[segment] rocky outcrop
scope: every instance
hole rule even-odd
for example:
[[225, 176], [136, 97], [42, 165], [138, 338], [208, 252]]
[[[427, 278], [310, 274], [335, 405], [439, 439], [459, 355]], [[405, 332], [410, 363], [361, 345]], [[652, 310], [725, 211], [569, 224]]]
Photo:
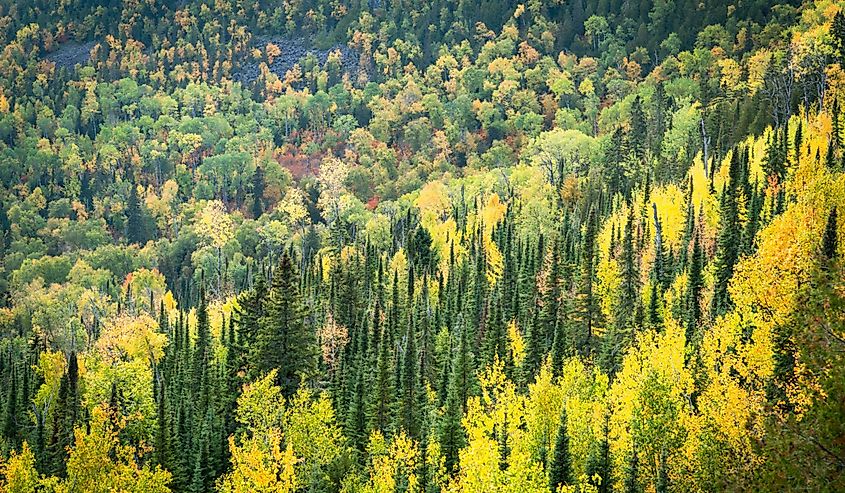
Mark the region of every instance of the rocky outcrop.
[[[293, 39], [277, 36], [260, 36], [255, 38], [253, 46], [263, 51], [269, 42], [279, 47], [281, 54], [274, 58], [273, 62], [269, 67], [272, 72], [281, 78], [296, 64], [302, 62], [309, 54], [313, 54], [319, 62], [321, 66], [324, 65], [330, 53], [336, 50], [341, 52], [341, 71], [353, 77], [357, 74], [358, 62], [358, 54], [345, 45], [338, 45], [326, 50], [321, 50], [313, 47], [308, 39]], [[255, 81], [259, 74], [259, 62], [251, 60], [240, 67], [235, 75], [235, 79], [247, 84]]]

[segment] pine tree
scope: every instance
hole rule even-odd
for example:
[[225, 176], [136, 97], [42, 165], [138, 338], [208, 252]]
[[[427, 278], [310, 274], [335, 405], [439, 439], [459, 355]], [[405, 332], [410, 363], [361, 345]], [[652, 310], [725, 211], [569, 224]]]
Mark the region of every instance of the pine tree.
[[282, 388], [284, 395], [289, 396], [295, 392], [302, 377], [311, 377], [317, 368], [317, 351], [315, 334], [305, 323], [305, 309], [302, 303], [299, 285], [299, 277], [290, 256], [284, 252], [274, 273], [267, 299], [264, 305], [265, 314], [262, 318], [256, 338], [256, 366], [261, 374], [265, 374], [272, 369], [277, 369], [277, 384]]
[[702, 290], [704, 285], [703, 274], [703, 254], [700, 243], [700, 235], [697, 230], [694, 236], [688, 278], [685, 305], [686, 303], [686, 336], [688, 344], [692, 339], [701, 317], [700, 299]]
[[376, 366], [376, 372], [367, 403], [367, 419], [370, 432], [377, 430], [383, 432], [387, 431], [393, 417], [393, 407], [394, 391], [389, 338], [383, 332], [381, 340]]
[[595, 273], [595, 240], [597, 229], [596, 209], [591, 208], [587, 218], [581, 248], [581, 263], [578, 294], [578, 316], [582, 327], [580, 340], [576, 342], [582, 355], [589, 355], [592, 350], [593, 327], [602, 313], [593, 292], [593, 284]]
[[126, 201], [127, 231], [127, 238], [130, 244], [141, 244], [145, 242], [144, 228], [141, 207], [137, 193], [136, 186], [130, 182], [128, 189], [128, 195]]
[[252, 190], [253, 201], [252, 208], [252, 214], [254, 219], [259, 218], [264, 211], [264, 203], [265, 183], [263, 167], [259, 165], [257, 166], [253, 175]]
[[642, 160], [645, 156], [646, 145], [648, 141], [647, 128], [647, 124], [644, 112], [642, 106], [642, 101], [640, 97], [636, 96], [633, 101], [631, 107], [631, 115], [630, 128], [628, 136], [629, 147], [637, 159]]
[[555, 493], [561, 485], [569, 485], [572, 481], [572, 464], [569, 447], [569, 440], [567, 426], [567, 414], [564, 406], [561, 413], [555, 444], [553, 460], [549, 468], [549, 478], [550, 492]]
[[715, 317], [724, 313], [730, 308], [731, 302], [728, 291], [728, 285], [739, 257], [740, 237], [737, 197], [738, 189], [741, 185], [741, 172], [740, 153], [737, 148], [732, 155], [729, 170], [729, 179], [723, 190], [720, 205], [720, 229], [717, 240], [717, 249], [715, 269], [715, 282], [712, 306], [712, 316]]

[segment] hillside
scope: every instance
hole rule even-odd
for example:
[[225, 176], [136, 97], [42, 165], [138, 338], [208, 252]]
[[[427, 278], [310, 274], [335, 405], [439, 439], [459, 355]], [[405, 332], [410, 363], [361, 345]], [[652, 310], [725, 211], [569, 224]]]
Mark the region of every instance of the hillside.
[[845, 155], [840, 97], [845, 87], [845, 2], [532, 1], [289, 1], [24, 2], [0, 5], [0, 321], [0, 492], [532, 492], [845, 491], [845, 231]]

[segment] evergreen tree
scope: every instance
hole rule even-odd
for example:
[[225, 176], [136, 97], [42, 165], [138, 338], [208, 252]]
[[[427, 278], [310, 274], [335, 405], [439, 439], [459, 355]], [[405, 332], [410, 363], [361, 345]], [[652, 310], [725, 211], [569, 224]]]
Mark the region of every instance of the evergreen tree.
[[836, 206], [834, 206], [829, 214], [826, 224], [822, 245], [822, 253], [827, 260], [831, 260], [837, 258], [838, 254], [838, 235], [837, 212]]
[[368, 430], [373, 431], [377, 430], [383, 432], [387, 431], [393, 417], [393, 406], [394, 392], [390, 346], [388, 335], [383, 333], [381, 339], [373, 383], [367, 405], [367, 412]]
[[284, 252], [275, 271], [264, 308], [265, 312], [261, 320], [256, 339], [255, 364], [260, 374], [266, 374], [272, 369], [277, 369], [277, 384], [282, 388], [284, 395], [289, 396], [293, 394], [299, 385], [301, 378], [312, 376], [317, 366], [317, 351], [315, 334], [305, 323], [305, 311], [300, 293], [299, 278], [292, 260], [288, 254]]
[[717, 251], [715, 263], [715, 282], [712, 306], [712, 313], [713, 317], [723, 314], [730, 308], [731, 302], [727, 288], [739, 256], [740, 237], [737, 196], [741, 175], [740, 151], [735, 149], [730, 162], [729, 173], [729, 179], [723, 190], [720, 203], [720, 229], [717, 240]]
[[578, 315], [582, 329], [579, 339], [576, 343], [581, 354], [589, 355], [592, 350], [593, 327], [601, 316], [601, 310], [593, 291], [593, 285], [595, 273], [595, 239], [597, 232], [597, 221], [595, 208], [591, 208], [587, 218], [581, 248], [581, 264], [578, 294]]
[[555, 444], [553, 460], [549, 468], [549, 472], [550, 492], [555, 493], [561, 485], [569, 485], [572, 481], [572, 464], [569, 447], [569, 439], [567, 427], [567, 414], [564, 406], [561, 413]]
[[845, 16], [839, 9], [834, 16], [830, 32], [833, 38], [833, 44], [836, 51], [835, 52], [841, 65], [845, 65]]
[[415, 439], [419, 437], [418, 401], [420, 392], [417, 372], [418, 366], [416, 343], [415, 324], [413, 317], [410, 317], [405, 338], [405, 351], [402, 359], [401, 394], [400, 424], [409, 436]]
[[648, 141], [647, 128], [647, 124], [642, 105], [642, 101], [640, 97], [636, 96], [633, 101], [631, 107], [631, 113], [630, 128], [628, 136], [629, 147], [637, 159], [642, 160], [645, 156], [645, 152]]
[[128, 189], [128, 195], [126, 201], [127, 231], [127, 238], [129, 242], [133, 244], [143, 244], [146, 240], [144, 229], [143, 218], [135, 184], [130, 183]]
[[832, 126], [831, 135], [831, 142], [834, 150], [839, 150], [842, 146], [841, 110], [837, 98], [834, 98], [831, 113]]
[[263, 167], [258, 164], [253, 175], [252, 188], [253, 203], [252, 204], [252, 214], [255, 219], [259, 218], [264, 211], [264, 203], [265, 183]]
[[692, 339], [701, 317], [700, 299], [702, 290], [704, 285], [703, 274], [703, 254], [700, 243], [700, 235], [697, 230], [694, 236], [689, 270], [685, 304], [686, 304], [686, 336], [688, 344]]
[[639, 275], [634, 243], [634, 218], [633, 207], [630, 207], [628, 217], [624, 231], [624, 236], [622, 244], [622, 256], [620, 264], [620, 270], [621, 280], [615, 322], [616, 327], [623, 329], [629, 329], [634, 320], [633, 315], [638, 302]]

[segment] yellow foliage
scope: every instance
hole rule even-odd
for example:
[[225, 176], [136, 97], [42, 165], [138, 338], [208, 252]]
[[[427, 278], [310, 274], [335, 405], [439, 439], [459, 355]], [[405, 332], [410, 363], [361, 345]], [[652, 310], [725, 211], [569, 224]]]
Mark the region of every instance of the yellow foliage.
[[433, 181], [428, 183], [421, 189], [417, 198], [413, 204], [420, 209], [421, 219], [424, 225], [429, 225], [446, 218], [451, 208], [451, 204], [448, 198], [448, 191], [445, 185], [440, 181]]
[[[496, 359], [493, 364], [479, 375], [482, 396], [470, 397], [463, 423], [467, 436], [467, 446], [459, 452], [460, 470], [449, 485], [449, 491], [481, 493], [492, 492], [541, 492], [547, 490], [547, 483], [541, 464], [533, 458], [525, 430], [525, 397], [516, 392], [515, 385], [505, 377], [502, 362]], [[501, 458], [497, 438], [502, 433], [506, 433], [510, 451], [506, 469], [500, 469]]]
[[108, 362], [114, 363], [120, 361], [146, 359], [152, 363], [159, 361], [163, 355], [167, 338], [165, 334], [158, 332], [158, 322], [146, 313], [134, 316], [125, 313], [109, 319], [105, 322], [100, 336], [96, 343], [99, 354]]
[[510, 343], [510, 349], [514, 364], [517, 368], [521, 366], [525, 358], [526, 344], [521, 332], [515, 321], [511, 321], [508, 326], [507, 330], [509, 343]]
[[611, 411], [610, 424], [610, 444], [616, 472], [624, 470], [624, 459], [631, 451], [635, 441], [638, 445], [638, 453], [642, 462], [641, 475], [648, 482], [656, 476], [658, 453], [666, 453], [670, 471], [674, 463], [680, 459], [676, 452], [680, 445], [690, 410], [686, 402], [694, 387], [692, 375], [685, 363], [686, 356], [684, 330], [669, 318], [663, 332], [646, 331], [639, 336], [636, 343], [625, 355], [621, 369], [611, 387], [608, 396]]
[[108, 493], [118, 491], [135, 491], [147, 493], [169, 493], [168, 485], [172, 474], [158, 466], [152, 469], [147, 465], [139, 467], [135, 459], [142, 453], [133, 447], [121, 444], [118, 435], [123, 425], [122, 420], [116, 420], [110, 411], [98, 406], [93, 409], [87, 432], [83, 426], [75, 430], [75, 446], [71, 449], [67, 464], [67, 477], [59, 491], [95, 493]]
[[236, 445], [234, 438], [229, 437], [229, 446], [231, 454], [232, 470], [219, 480], [217, 490], [223, 493], [289, 493], [297, 490], [298, 484], [294, 468], [297, 460], [290, 445], [283, 451], [281, 447], [281, 432], [277, 429], [271, 429], [266, 435], [259, 438], [254, 436], [248, 439], [241, 445]]
[[7, 493], [34, 493], [40, 481], [38, 473], [35, 467], [35, 456], [25, 441], [19, 454], [13, 450], [10, 455], [7, 461], [3, 462], [2, 458], [0, 458], [0, 492]]

